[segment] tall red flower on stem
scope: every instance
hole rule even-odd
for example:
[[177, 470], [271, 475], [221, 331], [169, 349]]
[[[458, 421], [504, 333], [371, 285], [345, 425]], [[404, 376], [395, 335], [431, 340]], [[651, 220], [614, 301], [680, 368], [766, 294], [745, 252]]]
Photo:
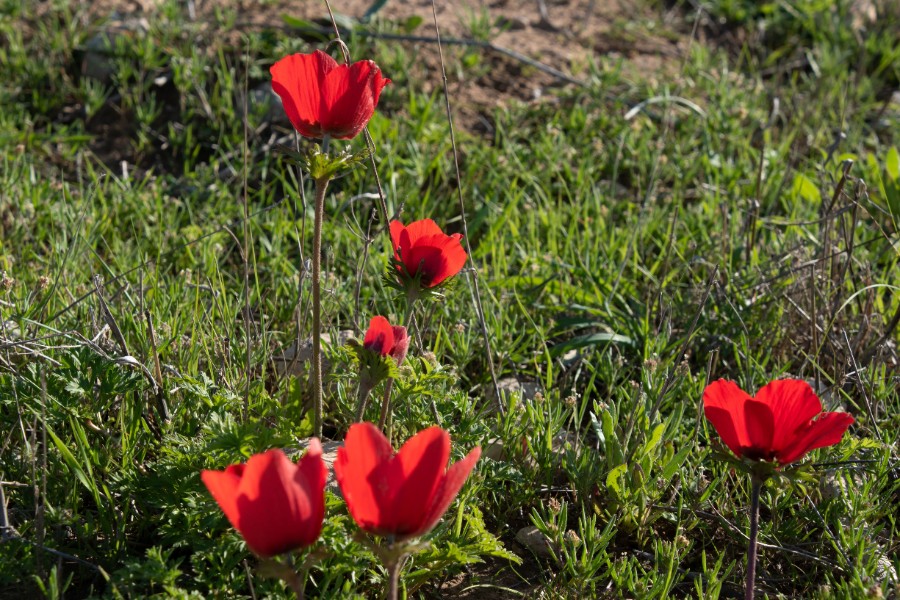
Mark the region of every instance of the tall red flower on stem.
[[327, 473], [319, 440], [313, 438], [303, 458], [296, 465], [280, 450], [274, 449], [251, 457], [246, 464], [230, 465], [223, 471], [205, 470], [200, 474], [203, 482], [230, 522], [242, 534], [249, 548], [261, 557], [268, 557], [311, 545], [320, 536], [325, 510], [324, 491]]
[[359, 61], [350, 65], [337, 63], [332, 57], [319, 50], [309, 54], [294, 54], [279, 60], [270, 69], [273, 89], [280, 97], [288, 117], [295, 129], [303, 136], [318, 139], [327, 136], [338, 139], [351, 139], [361, 132], [373, 115], [383, 89], [391, 80], [383, 76], [376, 64], [370, 60]]
[[390, 225], [391, 238], [395, 253], [396, 268], [402, 283], [407, 286], [416, 282], [424, 288], [432, 288], [458, 273], [466, 263], [467, 255], [461, 244], [462, 234], [446, 235], [432, 219], [424, 219], [405, 226], [401, 222], [394, 220]]
[[791, 379], [772, 381], [758, 391], [754, 398], [730, 381], [721, 379], [707, 386], [703, 395], [704, 410], [707, 419], [712, 423], [724, 442], [735, 455], [748, 463], [751, 479], [750, 528], [744, 600], [754, 600], [759, 524], [760, 495], [763, 485], [776, 469], [800, 459], [809, 451], [838, 443], [854, 418], [846, 413], [823, 412], [822, 403], [807, 382]]
[[300, 134], [307, 137], [323, 139], [321, 150], [311, 151], [300, 157], [315, 183], [312, 265], [312, 362], [311, 374], [314, 434], [321, 437], [323, 427], [323, 377], [321, 343], [321, 242], [324, 217], [324, 200], [329, 181], [339, 172], [349, 167], [358, 158], [346, 153], [328, 154], [329, 138], [350, 139], [362, 131], [373, 114], [382, 90], [391, 81], [382, 76], [380, 69], [371, 61], [340, 65], [326, 53], [317, 50], [310, 54], [296, 54], [283, 58], [271, 67], [273, 90], [280, 96], [289, 119]]
[[854, 419], [850, 414], [838, 412], [824, 412], [821, 402], [807, 382], [789, 379], [773, 381], [762, 387], [754, 398], [730, 381], [721, 379], [706, 386], [703, 397], [705, 416], [712, 423], [724, 442], [735, 455], [749, 460], [774, 462], [781, 466], [797, 461], [811, 450], [837, 444]]
[[334, 463], [335, 474], [350, 512], [357, 524], [365, 531], [381, 536], [390, 537], [394, 543], [423, 535], [435, 526], [458, 493], [480, 456], [481, 448], [476, 446], [465, 458], [447, 468], [450, 455], [450, 438], [447, 432], [436, 426], [423, 430], [408, 440], [395, 455], [389, 440], [373, 424], [365, 422], [352, 425]]
[[363, 342], [363, 347], [378, 354], [382, 357], [391, 356], [398, 365], [402, 363], [408, 351], [410, 340], [405, 326], [392, 326], [384, 316], [375, 316], [371, 320]]

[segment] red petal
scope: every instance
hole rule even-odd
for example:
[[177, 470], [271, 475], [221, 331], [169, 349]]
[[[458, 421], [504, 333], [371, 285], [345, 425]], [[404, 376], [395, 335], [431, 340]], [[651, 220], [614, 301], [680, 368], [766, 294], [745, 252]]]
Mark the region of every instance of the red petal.
[[[402, 255], [406, 254], [409, 248], [408, 241], [408, 234], [405, 234], [406, 228], [400, 221], [395, 220], [390, 223], [390, 232], [392, 243], [395, 253], [394, 258], [399, 261], [402, 260]], [[407, 242], [406, 246], [401, 245], [404, 241]]]
[[333, 137], [340, 139], [349, 139], [356, 136], [365, 126], [374, 113], [377, 102], [376, 89], [379, 84], [378, 94], [384, 86], [378, 67], [371, 61], [360, 61], [350, 66], [342, 65], [330, 73], [325, 81], [324, 100], [326, 108], [323, 118], [323, 129], [330, 132]]
[[309, 501], [303, 490], [297, 487], [294, 481], [296, 467], [279, 449], [252, 456], [248, 461], [244, 476], [241, 481], [237, 503], [239, 518], [238, 528], [250, 548], [261, 556], [271, 556], [303, 546], [306, 539], [305, 521], [301, 515], [310, 513]]
[[772, 452], [772, 443], [775, 427], [773, 415], [768, 405], [752, 398], [744, 403], [745, 422], [749, 439], [749, 445], [754, 452], [750, 454], [743, 452], [751, 458], [770, 460]]
[[239, 517], [237, 506], [238, 487], [241, 480], [240, 473], [235, 473], [236, 469], [229, 467], [224, 471], [202, 470], [201, 479], [233, 527], [238, 529]]
[[421, 283], [424, 287], [433, 287], [435, 279], [443, 274], [446, 269], [446, 261], [443, 256], [441, 249], [433, 245], [426, 245], [420, 242], [409, 249], [403, 259], [404, 264], [408, 273], [413, 277], [419, 276]]
[[457, 495], [481, 455], [481, 447], [475, 447], [467, 456], [450, 467], [441, 482], [433, 497], [430, 510], [420, 529], [411, 536], [419, 536], [429, 532], [437, 523], [444, 514]]
[[[706, 386], [703, 395], [703, 400], [706, 417], [710, 420], [728, 447], [738, 455], [742, 454], [738, 448], [750, 446], [750, 442], [745, 421], [744, 403], [752, 398], [734, 383], [728, 380], [720, 379]], [[720, 409], [730, 415], [727, 424], [719, 410], [709, 410], [712, 409]]]
[[439, 277], [432, 278], [432, 285], [438, 285], [446, 279], [459, 273], [465, 265], [468, 256], [461, 243], [461, 234], [455, 234], [444, 241], [441, 245], [442, 254], [444, 262], [444, 268]]
[[458, 233], [451, 237], [441, 233], [420, 238], [413, 245], [404, 261], [410, 274], [422, 273], [421, 281], [424, 287], [433, 287], [441, 283], [448, 278], [457, 274], [465, 264], [467, 255], [460, 242], [461, 237]]
[[420, 239], [438, 235], [443, 236], [444, 234], [440, 227], [432, 219], [423, 219], [409, 224], [406, 228], [409, 238], [410, 245], [416, 245]]
[[376, 468], [390, 460], [393, 450], [387, 438], [371, 423], [356, 423], [350, 427], [346, 436], [344, 446], [339, 448], [337, 459], [334, 464], [335, 475], [349, 510], [355, 521], [363, 530], [377, 532], [385, 518], [384, 506], [389, 502], [391, 494], [390, 485], [386, 488], [379, 482], [373, 481], [373, 473]]
[[286, 114], [293, 125], [301, 135], [313, 138], [320, 138], [323, 134], [321, 123], [323, 117], [322, 108], [323, 84], [328, 73], [337, 67], [337, 63], [328, 55], [318, 50], [311, 54], [294, 54], [279, 60], [270, 69], [273, 89], [281, 98]]
[[431, 507], [435, 491], [443, 478], [449, 460], [450, 448], [450, 437], [442, 428], [434, 426], [419, 432], [405, 443], [388, 465], [384, 465], [378, 469], [377, 475], [385, 484], [389, 485], [393, 493], [389, 508], [390, 514], [387, 522], [383, 523], [383, 528], [400, 537], [409, 537], [422, 527]]
[[735, 455], [741, 456], [743, 447], [736, 432], [731, 412], [723, 408], [715, 406], [706, 406], [704, 410], [706, 418], [711, 422], [722, 440]]
[[407, 354], [410, 342], [410, 338], [407, 331], [406, 327], [402, 326], [393, 326], [394, 344], [390, 353], [398, 365], [403, 362]]
[[303, 516], [306, 522], [304, 529], [304, 546], [312, 544], [320, 535], [325, 513], [325, 488], [328, 472], [325, 462], [322, 457], [323, 451], [320, 441], [316, 438], [311, 438], [306, 453], [297, 465], [294, 481], [300, 489], [305, 490], [309, 501], [309, 512]]
[[805, 427], [813, 417], [822, 412], [821, 402], [807, 382], [801, 380], [788, 379], [773, 381], [761, 388], [754, 399], [768, 405], [774, 418], [775, 431], [771, 447], [776, 452], [781, 452], [793, 443], [799, 433], [798, 429]]
[[390, 233], [393, 247], [396, 249], [399, 247], [400, 241], [400, 235], [403, 230], [405, 230], [405, 226], [398, 220], [395, 220], [390, 223]]
[[376, 316], [371, 319], [369, 326], [364, 339], [363, 346], [367, 349], [376, 352], [382, 356], [387, 356], [391, 351], [395, 342], [394, 335], [394, 331], [388, 320], [382, 316]]
[[808, 452], [815, 449], [829, 446], [839, 443], [847, 429], [854, 421], [853, 417], [847, 413], [833, 412], [828, 412], [810, 423], [804, 430], [798, 432], [798, 436], [791, 445], [783, 450], [777, 457], [780, 464], [786, 465], [799, 459]]

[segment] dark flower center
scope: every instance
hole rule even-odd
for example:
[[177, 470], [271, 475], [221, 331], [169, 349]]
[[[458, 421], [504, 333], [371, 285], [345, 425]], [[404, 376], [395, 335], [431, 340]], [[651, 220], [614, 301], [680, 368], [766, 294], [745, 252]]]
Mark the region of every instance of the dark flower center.
[[741, 456], [751, 460], [756, 460], [773, 461], [775, 458], [775, 453], [773, 450], [766, 448], [760, 448], [752, 446], [745, 446], [741, 447]]

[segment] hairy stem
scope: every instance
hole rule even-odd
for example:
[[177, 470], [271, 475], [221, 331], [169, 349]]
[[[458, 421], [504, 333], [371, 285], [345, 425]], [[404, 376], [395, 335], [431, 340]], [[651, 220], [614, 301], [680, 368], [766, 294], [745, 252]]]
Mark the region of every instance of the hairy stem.
[[390, 440], [391, 438], [390, 431], [385, 431], [385, 426], [387, 423], [390, 410], [390, 401], [394, 378], [388, 378], [385, 387], [382, 401], [381, 410], [378, 428], [385, 433], [386, 437]]
[[[364, 381], [361, 376], [358, 388], [357, 401], [357, 406], [355, 422], [362, 422], [364, 418], [369, 396], [371, 392], [372, 388], [368, 381]], [[367, 376], [364, 380], [368, 380]]]
[[305, 600], [305, 586], [300, 576], [295, 574], [293, 578], [287, 580], [286, 582], [293, 592], [298, 600]]
[[399, 596], [399, 589], [400, 573], [405, 557], [400, 556], [390, 561], [386, 565], [389, 576], [389, 587], [388, 600], [397, 600]]
[[321, 438], [323, 434], [323, 386], [321, 340], [321, 290], [320, 286], [321, 270], [321, 240], [324, 215], [324, 201], [329, 179], [323, 178], [315, 180], [316, 188], [312, 262], [312, 307], [313, 311], [312, 328], [312, 373], [314, 416], [314, 436]]
[[759, 520], [760, 495], [763, 482], [762, 478], [755, 475], [752, 478], [751, 502], [750, 513], [750, 530], [747, 567], [745, 591], [745, 600], [754, 600], [757, 554], [757, 544]]
[[[493, 354], [478, 282], [478, 272], [471, 245], [463, 195], [463, 178], [460, 170], [458, 153], [454, 130], [454, 126], [450, 100], [449, 85], [445, 67], [437, 16], [436, 0], [432, 0], [431, 4], [441, 71], [446, 112], [449, 129], [449, 134], [456, 177], [459, 183], [456, 187], [463, 231], [463, 238], [469, 262], [473, 265], [472, 277], [468, 280], [471, 294], [485, 344], [487, 363], [493, 387], [495, 406], [498, 414], [504, 416], [506, 411], [503, 402], [494, 364]], [[431, 404], [437, 421], [440, 422], [435, 403]]]

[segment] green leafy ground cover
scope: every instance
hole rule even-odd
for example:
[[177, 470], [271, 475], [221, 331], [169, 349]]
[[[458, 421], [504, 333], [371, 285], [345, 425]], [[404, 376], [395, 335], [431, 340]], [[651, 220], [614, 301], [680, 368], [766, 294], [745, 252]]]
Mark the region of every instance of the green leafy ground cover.
[[[487, 455], [423, 552], [405, 568], [403, 583], [411, 597], [733, 597], [741, 591], [749, 483], [713, 456], [717, 436], [702, 418], [700, 395], [707, 381], [728, 376], [749, 391], [782, 374], [811, 380], [828, 408], [849, 410], [857, 420], [843, 444], [815, 453], [803, 469], [763, 490], [759, 590], [773, 597], [859, 598], [897, 596], [900, 490], [898, 361], [900, 178], [900, 105], [890, 97], [900, 86], [900, 16], [885, 2], [876, 22], [854, 28], [850, 3], [717, 1], [704, 4], [699, 23], [694, 4], [681, 5], [675, 31], [697, 37], [673, 72], [644, 81], [619, 59], [600, 57], [578, 74], [588, 85], [558, 89], [551, 101], [509, 105], [489, 115], [490, 132], [458, 130], [462, 188], [496, 369], [539, 393], [504, 392], [506, 416], [490, 413], [491, 379], [469, 286], [460, 278], [414, 332], [419, 344], [396, 386], [395, 444], [434, 422], [432, 399], [457, 453], [480, 443]], [[0, 51], [0, 323], [0, 472], [7, 524], [0, 547], [0, 595], [7, 597], [288, 597], [283, 584], [254, 574], [254, 560], [199, 482], [199, 469], [224, 467], [270, 447], [299, 448], [310, 433], [305, 374], [284, 370], [283, 351], [308, 336], [308, 226], [298, 176], [275, 146], [294, 142], [288, 129], [271, 121], [267, 101], [243, 102], [278, 57], [322, 44], [274, 26], [229, 37], [209, 33], [233, 28], [227, 9], [202, 33], [183, 17], [184, 6], [172, 0], [153, 15], [146, 32], [122, 36], [102, 51], [110, 70], [105, 83], [79, 71], [95, 31], [67, 3], [4, 2]], [[392, 80], [370, 125], [389, 210], [408, 220], [431, 217], [454, 232], [461, 228], [447, 119], [439, 93], [424, 93], [414, 44], [350, 35], [353, 58], [373, 57]], [[371, 169], [361, 168], [333, 185], [325, 233], [326, 320], [331, 339], [399, 306], [383, 279], [390, 241], [375, 226], [363, 261], [376, 183]], [[362, 543], [339, 497], [331, 494], [321, 547], [332, 552], [313, 572], [309, 594], [323, 598], [379, 595], [386, 574]], [[326, 436], [339, 441], [353, 417], [356, 373], [348, 347], [331, 345]], [[516, 531], [532, 524], [548, 538], [553, 556], [537, 555], [515, 542]], [[489, 67], [476, 51], [449, 51], [456, 76], [471, 77]], [[365, 30], [397, 34], [405, 25], [376, 19]], [[250, 311], [245, 310], [244, 261], [248, 263]]]

